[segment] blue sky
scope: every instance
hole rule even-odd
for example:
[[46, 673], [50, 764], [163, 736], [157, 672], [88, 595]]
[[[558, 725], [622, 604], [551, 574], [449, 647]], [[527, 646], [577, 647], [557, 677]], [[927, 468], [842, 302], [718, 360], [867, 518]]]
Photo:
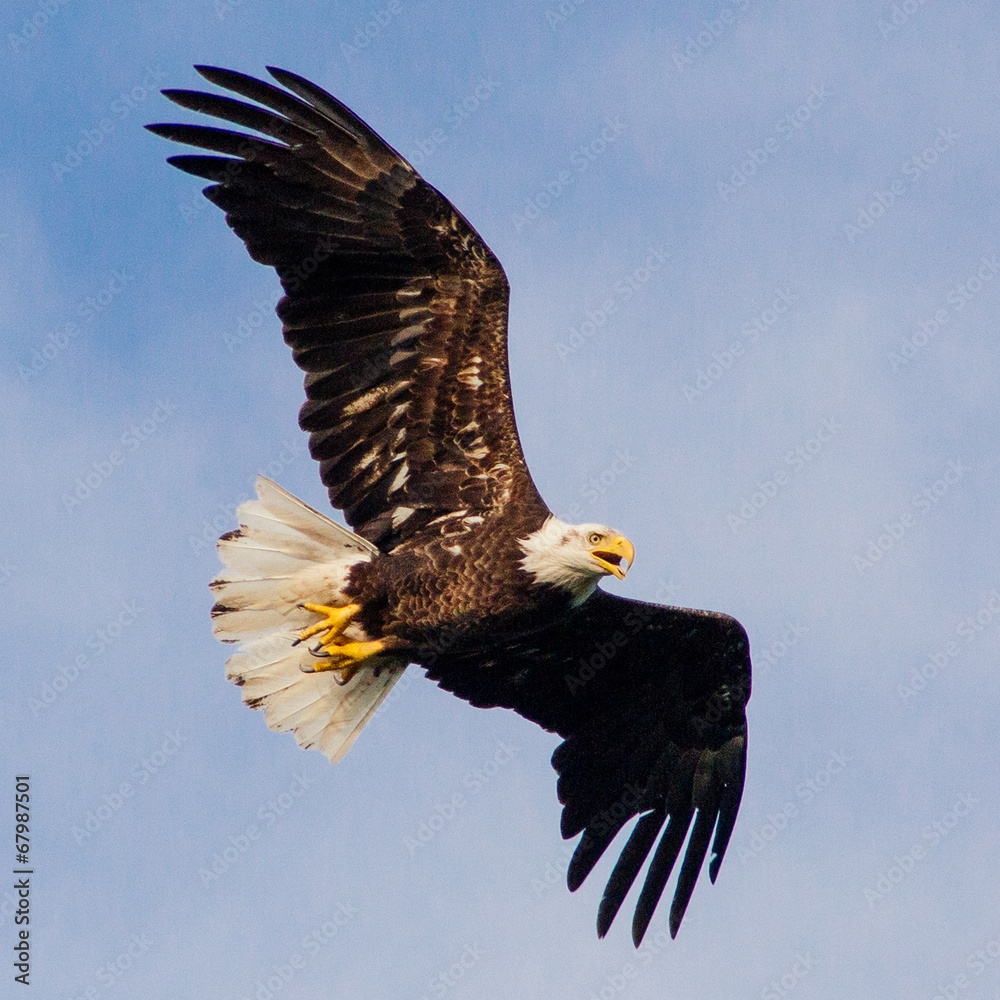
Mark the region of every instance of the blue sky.
[[[995, 997], [1000, 992], [995, 667], [1000, 649], [1000, 568], [997, 358], [1000, 235], [998, 14], [987, 3], [761, 4], [756, 2], [476, 5], [395, 0], [283, 7], [245, 0], [100, 5], [15, 0], [0, 19], [6, 117], [0, 144], [0, 474], [5, 511], [0, 533], [3, 782], [32, 775], [33, 979], [42, 997], [407, 998], [885, 997]], [[637, 565], [616, 593], [734, 614], [747, 628], [756, 665], [744, 806], [717, 885], [699, 884], [677, 940], [668, 944], [662, 910], [637, 956], [624, 918], [598, 943], [593, 924], [610, 857], [574, 896], [565, 891], [551, 737], [507, 711], [473, 711], [412, 670], [340, 766], [301, 750], [241, 705], [208, 622], [215, 542], [261, 470], [319, 508], [326, 498], [296, 422], [302, 380], [279, 336], [276, 277], [251, 261], [192, 179], [164, 165], [171, 146], [140, 128], [146, 121], [193, 120], [157, 94], [161, 86], [197, 87], [200, 61], [260, 75], [272, 63], [310, 77], [349, 104], [458, 206], [501, 259], [512, 285], [510, 358], [519, 428], [535, 481], [556, 514], [613, 524], [637, 544]], [[7, 889], [0, 890], [3, 950], [14, 938]]]

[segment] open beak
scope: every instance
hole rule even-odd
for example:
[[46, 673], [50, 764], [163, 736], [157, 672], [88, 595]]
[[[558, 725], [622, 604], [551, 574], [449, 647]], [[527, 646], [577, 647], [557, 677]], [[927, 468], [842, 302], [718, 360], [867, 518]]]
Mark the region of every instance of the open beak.
[[618, 535], [609, 545], [591, 551], [592, 556], [605, 572], [613, 575], [620, 580], [624, 580], [627, 571], [634, 561], [635, 549], [631, 542], [623, 536]]

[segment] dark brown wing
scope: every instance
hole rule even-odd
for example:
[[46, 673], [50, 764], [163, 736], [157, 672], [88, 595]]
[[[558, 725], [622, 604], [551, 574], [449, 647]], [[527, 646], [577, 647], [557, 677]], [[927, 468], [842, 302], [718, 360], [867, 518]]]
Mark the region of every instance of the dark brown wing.
[[360, 119], [332, 96], [295, 74], [268, 68], [287, 91], [230, 70], [196, 67], [208, 81], [256, 101], [264, 108], [221, 96], [185, 90], [163, 91], [176, 104], [255, 130], [271, 139], [215, 128], [172, 124], [147, 126], [159, 135], [226, 155], [171, 156], [173, 166], [215, 182], [204, 194], [226, 212], [226, 219], [256, 261], [276, 267], [286, 294], [277, 309], [296, 362], [306, 371], [307, 401], [299, 415], [331, 500], [359, 533], [387, 552], [438, 519], [459, 512], [483, 516], [515, 503], [547, 512], [527, 471], [516, 431], [507, 365], [508, 283], [499, 262], [463, 216]]
[[746, 757], [746, 708], [751, 682], [748, 639], [740, 623], [724, 615], [660, 606], [619, 598], [599, 590], [577, 610], [515, 643], [471, 653], [430, 655], [423, 659], [432, 680], [478, 707], [505, 706], [565, 738], [551, 759], [559, 775], [557, 790], [563, 808], [561, 833], [567, 838], [583, 832], [568, 871], [569, 889], [576, 890], [630, 818], [640, 816], [611, 874], [598, 914], [598, 936], [605, 935], [662, 830], [637, 903], [632, 930], [636, 947], [642, 939], [693, 822], [670, 910], [670, 934], [676, 934], [711, 841], [710, 879], [715, 880], [732, 832], [742, 795]]

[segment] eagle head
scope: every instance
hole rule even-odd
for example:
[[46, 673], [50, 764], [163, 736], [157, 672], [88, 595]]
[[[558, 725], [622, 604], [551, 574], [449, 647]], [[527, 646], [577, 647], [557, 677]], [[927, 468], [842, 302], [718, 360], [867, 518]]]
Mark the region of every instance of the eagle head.
[[551, 515], [539, 529], [519, 541], [524, 557], [521, 561], [521, 569], [533, 575], [536, 583], [546, 583], [568, 591], [572, 596], [574, 605], [581, 603], [592, 593], [601, 577], [611, 574], [622, 581], [634, 560], [635, 548], [628, 539], [605, 525], [590, 523], [571, 525]]

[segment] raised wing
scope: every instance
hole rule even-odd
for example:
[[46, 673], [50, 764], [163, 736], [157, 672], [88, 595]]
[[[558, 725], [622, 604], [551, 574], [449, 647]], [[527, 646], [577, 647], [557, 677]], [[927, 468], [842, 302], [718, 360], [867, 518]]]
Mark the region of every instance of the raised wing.
[[304, 369], [307, 400], [299, 415], [331, 500], [360, 534], [387, 552], [437, 521], [445, 531], [460, 516], [484, 516], [513, 503], [546, 509], [527, 472], [515, 425], [507, 366], [508, 282], [497, 259], [462, 215], [356, 115], [325, 91], [286, 70], [268, 69], [285, 90], [233, 71], [197, 66], [208, 81], [259, 103], [260, 107], [227, 97], [186, 90], [163, 91], [175, 103], [262, 133], [270, 139], [216, 128], [174, 124], [146, 126], [156, 134], [225, 155], [171, 156], [169, 162], [187, 172], [214, 182], [204, 194], [226, 212], [226, 221], [245, 242], [252, 259], [276, 268], [286, 294], [276, 308], [296, 362]]
[[631, 932], [638, 947], [693, 823], [670, 910], [670, 933], [675, 936], [711, 842], [713, 855], [708, 872], [714, 883], [733, 829], [743, 789], [746, 757], [746, 706], [751, 687], [748, 639], [740, 624], [726, 615], [657, 606], [597, 592], [571, 615], [503, 648], [425, 656], [429, 677], [477, 707], [505, 706], [565, 738], [551, 759], [559, 775], [557, 790], [563, 809], [561, 827], [565, 839], [584, 832], [567, 871], [570, 891], [579, 887], [627, 821], [640, 816], [612, 872], [598, 912], [598, 935], [604, 936], [663, 829], [639, 896]]

